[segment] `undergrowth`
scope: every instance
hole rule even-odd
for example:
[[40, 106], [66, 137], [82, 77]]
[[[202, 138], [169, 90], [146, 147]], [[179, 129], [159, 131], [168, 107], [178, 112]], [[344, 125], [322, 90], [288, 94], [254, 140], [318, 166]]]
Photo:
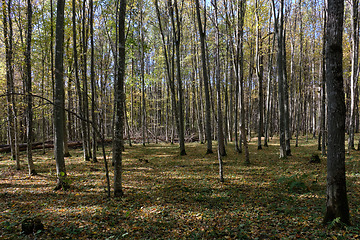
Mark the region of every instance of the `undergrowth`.
[[[104, 170], [100, 153], [98, 163], [84, 162], [80, 149], [71, 150], [72, 157], [66, 159], [67, 173], [71, 187], [69, 191], [53, 192], [56, 181], [55, 161], [50, 150], [44, 156], [34, 150], [34, 160], [39, 175], [28, 177], [25, 161], [22, 161], [23, 170], [16, 172], [13, 161], [5, 153], [0, 160], [0, 207], [2, 211], [0, 218], [0, 239], [179, 239], [355, 239], [359, 237], [360, 213], [360, 200], [359, 187], [360, 175], [359, 152], [352, 151], [351, 156], [347, 156], [347, 170], [348, 192], [352, 225], [339, 230], [321, 224], [324, 215], [326, 191], [326, 158], [320, 157], [322, 162], [315, 164], [309, 163], [313, 154], [322, 154], [317, 151], [316, 140], [301, 139], [297, 148], [292, 147], [292, 155], [286, 159], [279, 159], [278, 139], [273, 139], [267, 148], [258, 151], [256, 141], [249, 142], [251, 165], [244, 165], [244, 156], [235, 152], [232, 142], [227, 145], [228, 156], [223, 158], [225, 183], [220, 183], [218, 179], [218, 165], [217, 154], [205, 154], [207, 146], [196, 143], [186, 144], [187, 156], [179, 156], [177, 145], [166, 144], [126, 147], [123, 164], [123, 185], [125, 196], [120, 199], [107, 199], [105, 192], [106, 186]], [[26, 237], [21, 234], [21, 221], [30, 217], [40, 218], [46, 229]], [[107, 152], [110, 160], [111, 152], [108, 147]]]

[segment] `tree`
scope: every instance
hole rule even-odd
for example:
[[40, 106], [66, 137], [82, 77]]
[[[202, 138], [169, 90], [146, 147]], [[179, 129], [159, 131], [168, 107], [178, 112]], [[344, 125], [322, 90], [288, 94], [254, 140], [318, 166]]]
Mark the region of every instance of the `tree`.
[[88, 40], [88, 27], [86, 23], [86, 0], [83, 0], [82, 13], [82, 25], [81, 44], [82, 52], [81, 56], [82, 70], [82, 82], [83, 84], [82, 93], [83, 91], [81, 103], [83, 107], [83, 116], [85, 121], [84, 122], [83, 133], [82, 131], [83, 136], [82, 136], [84, 143], [85, 149], [85, 161], [89, 161], [91, 158], [91, 149], [90, 134], [89, 130], [90, 128], [89, 115], [88, 92], [87, 68], [87, 60]]
[[64, 79], [63, 81], [64, 73], [63, 59], [64, 47], [64, 16], [65, 0], [58, 0], [57, 3], [56, 31], [55, 42], [55, 81], [54, 104], [54, 126], [55, 130], [54, 143], [54, 151], [56, 163], [57, 179], [57, 185], [54, 190], [59, 190], [61, 189], [66, 190], [69, 186], [66, 180], [66, 170], [64, 156], [64, 124], [65, 120], [64, 101]]
[[[173, 4], [171, 0], [168, 1], [169, 7], [169, 11], [173, 29], [173, 34], [175, 47], [176, 57], [176, 76], [178, 87], [178, 109], [179, 116], [178, 120], [179, 122], [178, 126], [178, 130], [180, 150], [180, 155], [186, 155], [185, 146], [184, 131], [184, 122], [183, 99], [183, 91], [181, 75], [181, 54], [180, 50], [181, 38], [181, 17], [179, 13], [178, 5], [177, 0], [175, 0]], [[175, 17], [174, 15], [175, 12]]]
[[141, 0], [139, 10], [140, 8], [140, 21], [139, 28], [140, 34], [139, 38], [140, 44], [139, 52], [140, 58], [140, 68], [141, 88], [142, 95], [141, 108], [141, 115], [142, 135], [142, 142], [143, 146], [145, 146], [146, 140], [147, 120], [146, 122], [146, 110], [145, 89], [145, 45], [145, 39], [144, 32], [145, 30], [143, 25], [144, 25], [144, 16], [143, 4], [144, 6], [143, 0]]
[[32, 5], [31, 0], [27, 0], [27, 23], [26, 48], [25, 54], [26, 72], [25, 88], [27, 105], [26, 111], [27, 129], [26, 134], [27, 132], [27, 157], [28, 161], [29, 175], [37, 175], [33, 161], [32, 154], [33, 129], [33, 111], [32, 106], [33, 102], [32, 95], [32, 81], [31, 74], [32, 76], [31, 65], [31, 52], [32, 30]]
[[352, 0], [351, 3], [352, 7], [351, 22], [352, 26], [351, 37], [352, 48], [351, 55], [351, 64], [352, 64], [351, 68], [350, 91], [351, 92], [350, 115], [349, 135], [348, 142], [348, 151], [350, 152], [351, 149], [354, 149], [354, 141], [355, 125], [356, 105], [358, 104], [356, 96], [355, 96], [358, 90], [358, 76], [359, 68], [358, 64], [359, 52], [359, 27], [358, 29], [359, 21], [359, 17], [358, 19], [359, 12], [358, 8], [359, 0]]
[[198, 26], [199, 36], [200, 34], [201, 52], [202, 68], [204, 89], [205, 93], [205, 127], [207, 146], [207, 153], [213, 153], [212, 147], [211, 120], [211, 108], [210, 101], [209, 86], [208, 73], [206, 59], [206, 47], [205, 43], [206, 31], [206, 15], [205, 6], [204, 9], [204, 28], [201, 20], [200, 7], [199, 0], [195, 0], [196, 6], [196, 10]]
[[217, 112], [218, 116], [217, 121], [217, 128], [218, 148], [219, 173], [220, 181], [220, 182], [224, 182], [223, 169], [223, 165], [222, 156], [226, 156], [223, 128], [222, 106], [221, 99], [221, 95], [220, 72], [220, 42], [219, 44], [220, 33], [218, 21], [218, 9], [216, 0], [211, 2], [214, 8], [215, 14], [215, 21], [216, 35], [215, 39], [216, 43], [216, 70], [215, 76], [216, 80], [217, 98]]
[[250, 160], [247, 140], [246, 136], [245, 119], [245, 109], [244, 82], [244, 69], [243, 64], [244, 60], [243, 45], [244, 40], [243, 36], [244, 32], [243, 26], [244, 28], [244, 21], [246, 2], [245, 0], [241, 0], [239, 4], [239, 27], [239, 40], [240, 42], [238, 47], [239, 49], [240, 56], [239, 61], [241, 61], [237, 64], [239, 67], [240, 74], [238, 75], [239, 79], [239, 90], [240, 98], [239, 96], [240, 106], [240, 128], [242, 140], [244, 145], [245, 155], [245, 163], [248, 164], [250, 163]]
[[[264, 130], [265, 134], [264, 141], [264, 147], [268, 147], [269, 130], [269, 126], [271, 109], [271, 103], [272, 87], [271, 89], [272, 83], [272, 67], [273, 55], [275, 44], [275, 37], [271, 38], [272, 37], [269, 37], [268, 42], [268, 53], [269, 51], [268, 58], [268, 72], [267, 80], [266, 101], [266, 113]], [[271, 30], [271, 26], [272, 12], [270, 9], [270, 18], [268, 26], [268, 31], [270, 34]], [[272, 40], [272, 45], [271, 43]]]
[[80, 118], [81, 126], [81, 130], [84, 158], [85, 162], [89, 160], [88, 148], [86, 138], [86, 126], [84, 110], [83, 97], [81, 85], [79, 77], [79, 71], [77, 45], [77, 41], [76, 20], [76, 1], [72, 0], [72, 18], [73, 48], [74, 68], [75, 82], [78, 98], [78, 110]]
[[343, 54], [342, 42], [343, 32], [344, 4], [344, 0], [328, 0], [328, 13], [326, 29], [326, 36], [327, 36], [325, 57], [326, 63], [326, 78], [328, 102], [328, 143], [327, 166], [327, 190], [326, 211], [323, 223], [327, 223], [339, 218], [342, 223], [350, 224], [349, 214], [349, 210], [346, 187], [345, 166], [345, 100], [343, 82], [343, 64], [342, 66]]
[[5, 0], [3, 0], [2, 3], [3, 17], [4, 39], [5, 43], [6, 65], [6, 71], [7, 93], [7, 108], [8, 116], [7, 120], [8, 124], [8, 138], [10, 143], [11, 153], [12, 158], [16, 161], [16, 169], [20, 171], [20, 166], [19, 151], [17, 139], [18, 139], [17, 128], [16, 103], [14, 93], [14, 80], [13, 57], [13, 32], [12, 28], [11, 7], [11, 0], [6, 4]]
[[278, 90], [279, 116], [279, 124], [280, 146], [280, 158], [286, 158], [287, 154], [286, 154], [285, 123], [285, 106], [284, 77], [284, 48], [283, 44], [285, 43], [284, 39], [284, 0], [281, 0], [278, 14], [276, 14], [276, 8], [274, 0], [272, 0], [273, 11], [274, 15], [275, 27], [275, 32], [277, 40], [277, 68]]
[[96, 152], [97, 148], [97, 138], [96, 134], [95, 127], [97, 123], [96, 120], [97, 120], [96, 115], [96, 108], [95, 110], [96, 105], [95, 100], [96, 102], [96, 92], [95, 73], [95, 69], [94, 52], [95, 48], [94, 43], [94, 7], [93, 0], [90, 0], [90, 34], [91, 62], [90, 71], [91, 97], [91, 103], [92, 125], [92, 150], [93, 150], [92, 154], [92, 158], [93, 162], [97, 162]]
[[262, 149], [261, 140], [261, 139], [263, 132], [263, 78], [263, 63], [262, 46], [262, 42], [261, 29], [259, 15], [260, 7], [258, 1], [259, 0], [256, 0], [256, 8], [255, 13], [257, 29], [256, 44], [256, 74], [258, 81], [258, 99], [259, 97], [258, 104], [258, 149]]
[[326, 102], [326, 75], [325, 56], [326, 38], [326, 34], [327, 14], [326, 8], [325, 5], [323, 11], [324, 19], [323, 35], [322, 48], [322, 58], [321, 63], [322, 61], [321, 71], [322, 75], [321, 82], [321, 133], [320, 135], [322, 136], [321, 143], [321, 147], [322, 155], [325, 156], [326, 154], [326, 138], [325, 134], [326, 126], [326, 106], [325, 108]]
[[[166, 69], [166, 73], [168, 82], [168, 86], [170, 90], [171, 94], [171, 102], [173, 114], [172, 118], [173, 122], [175, 117], [176, 122], [176, 126], [178, 131], [179, 136], [180, 150], [180, 154], [182, 154], [182, 149], [185, 150], [184, 139], [180, 136], [184, 137], [183, 134], [180, 134], [181, 130], [181, 126], [180, 124], [181, 120], [179, 115], [180, 115], [179, 107], [180, 101], [176, 101], [175, 77], [175, 58], [174, 60], [175, 52], [175, 47], [176, 43], [175, 39], [173, 40], [173, 44], [169, 44], [169, 41], [166, 41], [165, 36], [165, 32], [162, 23], [161, 19], [161, 15], [159, 5], [157, 0], [154, 1], [155, 4], [157, 16], [159, 24], [159, 28], [162, 40], [164, 58], [165, 58]], [[173, 15], [174, 15], [171, 1], [167, 1], [168, 12], [171, 19], [172, 28], [175, 28], [175, 23]], [[171, 37], [168, 37], [168, 40], [174, 38], [176, 33], [176, 29], [173, 29]], [[170, 58], [170, 46], [172, 46], [172, 53]], [[170, 140], [173, 141], [173, 136]], [[173, 130], [172, 136], [174, 133], [174, 129]], [[168, 49], [167, 45], [170, 45]], [[174, 128], [174, 123], [172, 127]]]
[[124, 83], [126, 63], [125, 62], [125, 27], [126, 5], [126, 0], [120, 0], [118, 18], [118, 42], [119, 40], [118, 49], [118, 59], [119, 63], [117, 65], [118, 69], [117, 73], [117, 77], [115, 80], [114, 98], [115, 110], [114, 134], [113, 147], [114, 178], [114, 193], [115, 197], [120, 197], [123, 195], [122, 186], [122, 153], [123, 141], [124, 119], [124, 113], [123, 108], [125, 100], [124, 95]]

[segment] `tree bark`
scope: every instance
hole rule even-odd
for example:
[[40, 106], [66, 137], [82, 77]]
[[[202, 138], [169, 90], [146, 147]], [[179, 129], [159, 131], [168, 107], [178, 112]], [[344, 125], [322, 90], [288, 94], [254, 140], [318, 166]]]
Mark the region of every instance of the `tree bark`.
[[348, 151], [350, 152], [354, 147], [355, 120], [356, 110], [356, 105], [358, 104], [356, 96], [356, 92], [358, 91], [358, 71], [359, 65], [358, 67], [359, 47], [359, 41], [358, 14], [359, 16], [358, 10], [359, 0], [352, 0], [352, 10], [351, 21], [352, 25], [351, 38], [352, 47], [351, 56], [351, 65], [352, 63], [351, 70], [350, 89], [351, 93], [350, 114], [349, 135], [348, 140]]
[[260, 7], [258, 1], [256, 0], [256, 6], [255, 15], [257, 28], [256, 45], [256, 74], [258, 81], [258, 149], [262, 149], [262, 145], [261, 138], [263, 134], [263, 80], [263, 65], [262, 44], [262, 39], [261, 32], [259, 15]]
[[215, 59], [216, 63], [216, 70], [215, 77], [216, 81], [217, 97], [217, 113], [218, 117], [217, 126], [218, 150], [218, 154], [220, 154], [219, 161], [221, 171], [220, 171], [222, 174], [222, 165], [221, 156], [226, 156], [225, 143], [223, 128], [222, 106], [221, 95], [220, 73], [220, 40], [219, 42], [220, 35], [218, 23], [218, 13], [217, 4], [216, 0], [212, 2], [215, 11], [216, 37], [215, 43], [216, 45], [216, 55]]
[[[271, 89], [272, 81], [272, 66], [273, 56], [272, 52], [274, 51], [275, 41], [275, 37], [273, 37], [272, 41], [272, 45], [269, 43], [271, 43], [271, 39], [269, 36], [268, 45], [268, 73], [267, 80], [266, 101], [266, 108], [265, 125], [264, 129], [265, 133], [264, 142], [264, 146], [268, 147], [269, 135], [269, 129], [271, 110], [271, 95], [272, 87]], [[269, 34], [271, 31], [271, 24], [272, 12], [270, 9], [270, 19], [268, 27]]]
[[291, 150], [290, 141], [291, 137], [290, 128], [291, 123], [290, 122], [290, 117], [289, 110], [290, 112], [289, 105], [289, 90], [287, 74], [287, 69], [286, 64], [287, 66], [286, 59], [286, 29], [284, 29], [283, 38], [283, 45], [282, 43], [283, 51], [283, 60], [284, 58], [283, 65], [283, 84], [284, 84], [283, 88], [284, 108], [284, 117], [285, 137], [285, 142], [286, 156], [291, 156]]
[[345, 114], [346, 116], [343, 82], [343, 68], [342, 63], [343, 53], [342, 44], [343, 28], [344, 6], [344, 1], [340, 0], [328, 0], [328, 19], [326, 27], [326, 34], [327, 38], [326, 45], [326, 77], [328, 101], [328, 145], [327, 170], [327, 192], [326, 211], [323, 223], [331, 222], [338, 217], [342, 223], [350, 224], [349, 209], [347, 197], [345, 170]]
[[26, 48], [25, 54], [26, 72], [25, 89], [27, 106], [26, 111], [27, 129], [26, 134], [27, 132], [27, 156], [29, 172], [29, 175], [37, 175], [33, 161], [32, 154], [33, 127], [33, 113], [32, 106], [33, 102], [32, 97], [32, 91], [31, 56], [31, 52], [32, 30], [32, 5], [31, 0], [27, 0], [27, 23]]
[[65, 120], [64, 113], [64, 79], [63, 81], [64, 73], [63, 59], [64, 47], [64, 16], [65, 0], [58, 0], [57, 5], [56, 29], [55, 46], [55, 81], [54, 104], [54, 125], [55, 129], [54, 144], [54, 151], [56, 163], [57, 177], [57, 185], [54, 190], [60, 190], [61, 188], [65, 190], [69, 187], [66, 178], [66, 172], [64, 156], [64, 124]]
[[123, 109], [124, 101], [124, 92], [125, 64], [125, 27], [126, 5], [126, 0], [120, 0], [118, 20], [118, 62], [119, 60], [117, 78], [115, 81], [114, 98], [115, 96], [115, 125], [113, 147], [114, 176], [114, 193], [115, 197], [120, 197], [123, 195], [122, 184], [122, 155], [123, 141], [124, 119], [124, 113]]
[[75, 81], [78, 98], [78, 109], [80, 117], [81, 127], [81, 135], [83, 146], [83, 150], [84, 160], [88, 162], [89, 158], [87, 150], [86, 140], [84, 134], [86, 128], [86, 124], [84, 120], [85, 119], [83, 107], [83, 97], [82, 90], [79, 77], [78, 56], [77, 47], [77, 41], [76, 20], [76, 1], [72, 0], [72, 19], [73, 41], [73, 53], [74, 63]]
[[142, 137], [142, 142], [143, 146], [145, 146], [146, 140], [146, 127], [147, 123], [146, 118], [146, 111], [145, 90], [145, 59], [144, 44], [145, 44], [144, 40], [143, 11], [143, 0], [140, 0], [140, 2], [141, 6], [139, 10], [140, 12], [140, 24], [139, 28], [140, 34], [140, 40], [139, 38], [140, 44], [139, 52], [140, 54], [140, 67], [141, 87], [142, 98], [141, 105], [141, 117]]
[[283, 29], [284, 21], [283, 17], [284, 11], [284, 0], [281, 0], [280, 5], [279, 13], [278, 18], [275, 11], [275, 4], [274, 0], [272, 2], [273, 6], [273, 10], [275, 18], [275, 31], [277, 39], [277, 47], [278, 45], [277, 54], [277, 68], [278, 90], [279, 116], [279, 124], [280, 146], [280, 158], [286, 158], [286, 149], [285, 126], [285, 110], [284, 77], [283, 73], [284, 69], [284, 53], [283, 55], [284, 47], [283, 48], [284, 40], [283, 42], [284, 33]]
[[17, 139], [17, 124], [16, 107], [16, 103], [15, 98], [13, 94], [15, 89], [14, 88], [14, 81], [13, 58], [13, 33], [12, 29], [11, 8], [11, 0], [8, 1], [8, 5], [4, 0], [2, 1], [3, 15], [3, 21], [5, 49], [6, 59], [6, 72], [7, 94], [7, 104], [8, 120], [7, 118], [8, 126], [8, 135], [9, 141], [11, 148], [11, 155], [12, 159], [16, 161], [16, 169], [20, 171], [20, 163]]
[[177, 67], [176, 75], [178, 86], [178, 104], [179, 120], [178, 118], [179, 123], [178, 125], [179, 127], [178, 131], [179, 139], [180, 151], [180, 155], [186, 155], [185, 147], [184, 130], [184, 122], [183, 99], [183, 91], [181, 75], [181, 55], [180, 51], [181, 33], [181, 20], [179, 14], [177, 0], [175, 0], [173, 5], [175, 11], [176, 25], [174, 19], [173, 10], [171, 10], [171, 17], [172, 21], [175, 45], [176, 53], [176, 69]]
[[239, 79], [239, 90], [240, 98], [239, 96], [240, 104], [240, 125], [241, 137], [243, 142], [245, 154], [245, 162], [246, 164], [250, 164], [250, 159], [249, 155], [248, 144], [246, 136], [245, 119], [245, 111], [244, 90], [244, 71], [243, 64], [244, 60], [243, 45], [243, 37], [244, 29], [243, 31], [244, 23], [245, 9], [245, 5], [246, 1], [242, 0], [240, 3], [239, 10], [240, 17], [239, 36], [240, 42], [239, 47], [240, 59], [239, 57], [240, 62], [238, 63], [239, 65], [239, 72], [240, 70]]
[[89, 131], [90, 127], [89, 116], [88, 92], [87, 67], [87, 47], [88, 49], [87, 41], [87, 37], [86, 14], [86, 0], [83, 0], [82, 13], [82, 37], [81, 41], [82, 51], [81, 57], [82, 69], [82, 85], [83, 83], [82, 92], [83, 92], [81, 101], [83, 106], [83, 116], [85, 121], [83, 121], [84, 126], [83, 131], [83, 140], [85, 147], [85, 160], [89, 162], [91, 158], [90, 135]]
[[[195, 0], [198, 26], [199, 34], [200, 35], [201, 53], [202, 67], [203, 79], [205, 98], [205, 129], [207, 145], [207, 154], [213, 153], [212, 146], [212, 141], [211, 118], [211, 106], [210, 102], [209, 83], [207, 66], [206, 57], [206, 47], [205, 43], [206, 33], [206, 14], [204, 11], [204, 28], [201, 20], [200, 7], [199, 0]], [[205, 12], [205, 7], [204, 10]]]
[[93, 18], [94, 13], [93, 0], [90, 0], [90, 4], [89, 2], [90, 8], [90, 39], [91, 57], [90, 55], [91, 60], [90, 67], [90, 74], [91, 96], [91, 101], [92, 129], [92, 160], [93, 162], [97, 162], [97, 136], [95, 128], [97, 125], [96, 106], [95, 101], [96, 103], [96, 89], [95, 76], [95, 72], [94, 47], [95, 49], [94, 42], [94, 16]]

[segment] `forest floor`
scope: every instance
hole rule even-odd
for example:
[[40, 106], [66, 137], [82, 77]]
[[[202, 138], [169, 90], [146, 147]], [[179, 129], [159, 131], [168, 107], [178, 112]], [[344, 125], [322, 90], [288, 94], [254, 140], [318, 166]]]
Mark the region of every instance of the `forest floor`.
[[[40, 154], [40, 150], [34, 151], [34, 160], [39, 175], [29, 177], [26, 162], [22, 162], [23, 170], [15, 171], [14, 162], [9, 160], [9, 154], [0, 155], [0, 239], [7, 239], [359, 239], [360, 232], [360, 152], [354, 151], [346, 156], [348, 196], [352, 226], [347, 226], [340, 230], [334, 230], [331, 226], [322, 226], [322, 220], [325, 212], [326, 190], [326, 161], [317, 149], [316, 140], [300, 139], [298, 148], [292, 147], [292, 156], [285, 160], [278, 159], [278, 139], [271, 140], [269, 146], [257, 151], [256, 139], [250, 142], [251, 165], [244, 165], [244, 154], [236, 154], [232, 142], [227, 145], [227, 156], [223, 158], [225, 179], [224, 183], [218, 182], [218, 165], [217, 154], [204, 155], [207, 146], [196, 143], [186, 144], [187, 156], [178, 156], [178, 145], [166, 144], [126, 147], [123, 164], [123, 177], [124, 197], [107, 199], [105, 191], [106, 184], [103, 161], [99, 153], [99, 163], [83, 162], [80, 148], [71, 150], [72, 157], [66, 158], [67, 171], [71, 190], [53, 192], [56, 182], [56, 169], [52, 150], [48, 150], [45, 155]], [[37, 217], [45, 225], [45, 230], [26, 236], [21, 233], [21, 221], [30, 217]], [[312, 154], [320, 154], [321, 164], [309, 163]], [[109, 158], [111, 155], [110, 148], [107, 148]]]

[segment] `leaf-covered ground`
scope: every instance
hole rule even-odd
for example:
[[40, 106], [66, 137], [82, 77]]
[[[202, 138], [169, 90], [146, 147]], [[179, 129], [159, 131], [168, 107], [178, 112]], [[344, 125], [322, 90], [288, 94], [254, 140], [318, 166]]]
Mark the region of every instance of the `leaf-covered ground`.
[[[187, 156], [179, 156], [177, 145], [165, 144], [127, 147], [124, 156], [124, 166], [123, 181], [125, 196], [120, 199], [106, 199], [105, 188], [106, 184], [102, 157], [98, 157], [99, 163], [84, 162], [80, 149], [71, 150], [72, 157], [66, 159], [68, 175], [72, 188], [68, 191], [53, 192], [55, 184], [55, 161], [50, 150], [44, 156], [34, 150], [34, 159], [39, 175], [31, 177], [27, 176], [26, 162], [22, 162], [24, 170], [16, 171], [13, 162], [9, 160], [9, 155], [2, 155], [0, 159], [0, 239], [7, 239], [357, 239], [360, 235], [360, 165], [359, 152], [355, 151], [347, 156], [347, 172], [348, 194], [352, 226], [348, 226], [341, 230], [333, 230], [321, 224], [324, 213], [326, 196], [326, 158], [321, 158], [321, 164], [309, 164], [312, 154], [321, 154], [317, 151], [316, 141], [301, 139], [299, 148], [292, 147], [292, 156], [285, 160], [278, 160], [278, 139], [272, 139], [269, 147], [258, 150], [254, 140], [250, 143], [251, 165], [244, 165], [243, 154], [235, 153], [233, 144], [229, 143], [227, 147], [228, 156], [223, 158], [224, 162], [225, 183], [218, 182], [218, 167], [217, 154], [205, 155], [206, 146], [195, 143], [186, 145]], [[21, 235], [21, 221], [30, 217], [37, 217], [45, 224], [45, 230], [32, 235]]]

